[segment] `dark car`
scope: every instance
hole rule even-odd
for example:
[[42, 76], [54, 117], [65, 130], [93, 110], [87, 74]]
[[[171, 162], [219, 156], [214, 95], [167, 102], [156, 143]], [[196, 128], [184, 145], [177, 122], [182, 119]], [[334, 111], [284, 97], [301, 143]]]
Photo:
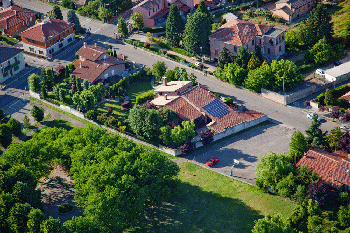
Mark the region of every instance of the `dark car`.
[[212, 166], [218, 163], [219, 161], [220, 160], [215, 157], [211, 158], [208, 162], [207, 160], [206, 165], [211, 166]]
[[334, 64], [336, 66], [338, 66], [342, 64], [340, 61], [335, 61]]

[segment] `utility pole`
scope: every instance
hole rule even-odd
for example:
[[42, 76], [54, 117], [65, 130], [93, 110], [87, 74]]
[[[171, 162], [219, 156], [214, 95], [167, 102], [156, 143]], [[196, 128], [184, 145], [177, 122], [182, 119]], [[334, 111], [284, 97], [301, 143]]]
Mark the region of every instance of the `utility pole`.
[[285, 84], [284, 77], [282, 77], [283, 81], [283, 91], [284, 101], [285, 106], [286, 104], [285, 91]]

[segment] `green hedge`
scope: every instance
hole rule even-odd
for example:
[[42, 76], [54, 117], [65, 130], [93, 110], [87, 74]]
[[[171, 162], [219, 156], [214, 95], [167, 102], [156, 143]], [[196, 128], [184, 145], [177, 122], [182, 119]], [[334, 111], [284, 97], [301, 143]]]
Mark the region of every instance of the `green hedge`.
[[186, 59], [183, 58], [173, 54], [167, 53], [166, 56], [176, 61], [181, 61], [187, 63]]
[[135, 102], [136, 104], [140, 104], [146, 102], [148, 100], [152, 100], [154, 97], [154, 93], [152, 92], [147, 92], [147, 93], [137, 96]]
[[[338, 87], [332, 90], [331, 89], [332, 96], [333, 94], [334, 99], [337, 99], [337, 104], [341, 107], [346, 107], [347, 105], [340, 97], [350, 91], [350, 86], [349, 88], [348, 84], [344, 84], [344, 85]], [[322, 105], [324, 105], [325, 95], [325, 93], [322, 93], [316, 97], [317, 102]]]
[[7, 36], [2, 35], [1, 37], [0, 35], [0, 42], [5, 43], [3, 44], [11, 45], [11, 46], [19, 42], [18, 41], [18, 40], [15, 39]]
[[190, 57], [193, 57], [193, 54], [183, 49], [174, 47], [171, 47], [171, 50], [182, 55]]
[[152, 28], [144, 27], [143, 30], [144, 33], [150, 32], [150, 33], [165, 32], [166, 28], [167, 27], [154, 27]]
[[137, 46], [138, 47], [143, 47], [144, 48], [145, 47], [144, 42], [143, 42], [136, 40], [126, 40], [126, 43]]
[[161, 49], [159, 49], [153, 46], [150, 46], [149, 49], [151, 51], [159, 54], [163, 54], [162, 53]]

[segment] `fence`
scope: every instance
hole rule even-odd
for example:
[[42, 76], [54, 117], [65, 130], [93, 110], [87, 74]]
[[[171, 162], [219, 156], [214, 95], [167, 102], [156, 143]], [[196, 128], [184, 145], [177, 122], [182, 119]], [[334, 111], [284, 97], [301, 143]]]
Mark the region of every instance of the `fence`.
[[280, 103], [286, 105], [294, 102], [298, 100], [306, 97], [316, 92], [317, 91], [317, 87], [314, 85], [310, 86], [309, 86], [301, 90], [290, 93], [288, 93], [284, 95], [280, 93], [274, 92], [269, 90], [261, 89], [261, 96], [265, 98], [269, 99], [278, 103]]

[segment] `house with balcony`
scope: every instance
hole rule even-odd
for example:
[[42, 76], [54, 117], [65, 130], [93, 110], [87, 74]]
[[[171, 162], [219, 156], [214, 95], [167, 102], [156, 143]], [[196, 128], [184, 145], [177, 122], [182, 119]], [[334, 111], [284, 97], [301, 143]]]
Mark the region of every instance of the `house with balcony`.
[[22, 39], [23, 48], [26, 53], [34, 54], [38, 56], [45, 57], [52, 57], [74, 41], [74, 32], [73, 28], [74, 24], [70, 22], [65, 21], [52, 18], [47, 18], [42, 21], [24, 31], [20, 35]]
[[285, 21], [290, 23], [291, 22], [303, 15], [309, 12], [310, 12], [314, 5], [314, 1], [312, 0], [280, 0], [275, 3], [274, 9], [270, 11], [279, 18]]
[[33, 11], [29, 9], [23, 8], [20, 6], [11, 6], [1, 11], [0, 12], [0, 30], [3, 34], [11, 36], [17, 36], [18, 34], [26, 29], [31, 26], [35, 24], [36, 16], [36, 12]]
[[25, 68], [24, 56], [23, 55], [23, 50], [11, 46], [0, 44], [0, 55], [1, 53], [0, 60], [0, 83], [2, 83], [11, 77], [17, 74]]
[[71, 74], [75, 76], [87, 80], [91, 84], [96, 84], [101, 82], [108, 83], [112, 81], [116, 82], [122, 77], [121, 75], [125, 69], [125, 61], [119, 58], [113, 57], [109, 55], [110, 51], [104, 48], [97, 46], [96, 43], [93, 45], [87, 45], [85, 41], [84, 44], [75, 54], [80, 57], [74, 63], [75, 69]]
[[211, 58], [216, 59], [219, 57], [221, 51], [224, 47], [228, 49], [234, 57], [236, 56], [240, 47], [244, 46], [247, 50], [251, 51], [255, 51], [256, 45], [260, 45], [262, 54], [263, 54], [266, 60], [270, 61], [279, 59], [285, 52], [285, 29], [266, 25], [259, 24], [237, 19], [232, 19], [222, 26], [209, 36], [210, 44], [210, 50]]

